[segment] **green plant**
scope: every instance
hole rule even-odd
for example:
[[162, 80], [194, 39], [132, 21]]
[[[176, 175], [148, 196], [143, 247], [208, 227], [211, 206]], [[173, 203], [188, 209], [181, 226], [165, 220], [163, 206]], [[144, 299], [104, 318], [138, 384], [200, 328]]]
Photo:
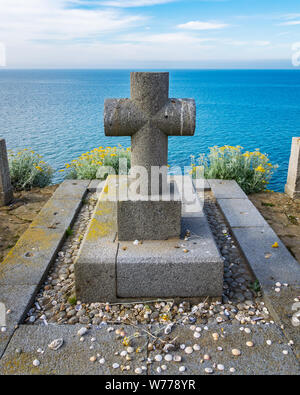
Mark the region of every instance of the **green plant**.
[[255, 282], [251, 284], [251, 289], [252, 287], [253, 291], [257, 293], [261, 291], [261, 287], [259, 281], [257, 280], [255, 280]]
[[[95, 179], [99, 178], [99, 169], [102, 167], [109, 167], [114, 170], [115, 174], [119, 174], [119, 159], [125, 159], [127, 166], [127, 170], [129, 170], [131, 166], [131, 153], [130, 148], [124, 148], [120, 145], [117, 147], [108, 147], [104, 148], [102, 147], [96, 148], [89, 152], [83, 154], [77, 159], [73, 160], [70, 164], [68, 163], [66, 164], [65, 169], [60, 170], [61, 173], [67, 171], [66, 178], [71, 179]], [[100, 178], [105, 180], [108, 174], [108, 173], [104, 173]]]
[[267, 202], [261, 202], [262, 206], [269, 207], [275, 207], [275, 204]]
[[[267, 155], [261, 153], [258, 149], [253, 152], [243, 152], [243, 148], [240, 146], [226, 146], [221, 147], [215, 146], [210, 148], [210, 152], [207, 157], [203, 154], [198, 157], [198, 164], [204, 169], [204, 177], [209, 179], [231, 179], [236, 181], [244, 191], [247, 194], [258, 192], [265, 190], [275, 170], [279, 166], [271, 164]], [[196, 177], [197, 167], [195, 163], [195, 157], [192, 157], [192, 175]]]
[[72, 236], [73, 235], [73, 231], [69, 226], [66, 231], [66, 235], [68, 236]]
[[69, 296], [68, 303], [72, 306], [76, 305], [77, 301], [76, 295], [75, 297], [74, 295], [70, 297]]
[[53, 169], [46, 163], [42, 160], [42, 156], [37, 154], [33, 151], [29, 151], [27, 148], [23, 150], [18, 152], [10, 151], [8, 156], [11, 180], [13, 188], [17, 191], [25, 190], [29, 190], [34, 187], [38, 187], [42, 188], [47, 186], [47, 185], [51, 184], [53, 173]]

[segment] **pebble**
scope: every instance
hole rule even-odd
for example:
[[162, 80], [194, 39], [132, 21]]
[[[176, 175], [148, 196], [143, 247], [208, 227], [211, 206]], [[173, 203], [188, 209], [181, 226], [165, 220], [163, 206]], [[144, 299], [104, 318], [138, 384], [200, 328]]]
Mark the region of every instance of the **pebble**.
[[164, 372], [165, 371], [167, 370], [167, 366], [166, 365], [162, 365], [161, 368]]
[[250, 334], [251, 333], [251, 329], [249, 328], [245, 328], [244, 332], [245, 330], [245, 333]]
[[199, 332], [194, 332], [194, 338], [200, 338], [200, 336], [201, 336]]
[[97, 358], [96, 356], [92, 356], [90, 359], [91, 362], [96, 362]]
[[127, 351], [129, 354], [134, 352], [134, 348], [133, 347], [129, 347], [128, 346]]
[[225, 365], [219, 364], [218, 363], [217, 368], [219, 371], [224, 371], [225, 367], [223, 366]]
[[281, 289], [279, 288], [275, 288], [275, 291], [276, 293], [280, 293]]
[[161, 362], [163, 358], [162, 357], [159, 353], [158, 355], [156, 355], [154, 359], [156, 360], [154, 361]]
[[249, 342], [246, 342], [246, 345], [249, 347], [253, 347], [254, 345], [255, 344], [251, 341], [247, 341]]
[[33, 361], [33, 366], [37, 367], [40, 366], [40, 361], [36, 359], [36, 360]]
[[117, 369], [121, 366], [117, 363], [115, 363], [112, 365], [113, 369]]
[[240, 356], [241, 355], [241, 351], [238, 349], [232, 349], [232, 354], [235, 356]]
[[173, 356], [170, 354], [166, 354], [168, 355], [165, 355], [164, 359], [168, 362], [172, 361], [173, 360]]
[[141, 374], [142, 373], [142, 369], [140, 368], [136, 368], [135, 371], [136, 374]]
[[266, 343], [266, 344], [270, 346], [272, 343], [272, 341], [271, 340], [267, 340]]
[[162, 370], [161, 367], [157, 367], [156, 371], [158, 371], [156, 372], [160, 374]]
[[218, 333], [213, 333], [212, 336], [215, 341], [216, 341], [220, 338], [219, 337]]
[[196, 344], [194, 344], [193, 347], [194, 351], [200, 351], [201, 347], [200, 349], [200, 345]]
[[231, 368], [228, 370], [232, 373], [235, 373], [236, 371], [236, 369], [232, 367], [233, 368]]
[[78, 336], [82, 336], [86, 334], [88, 332], [87, 328], [84, 327], [82, 328], [77, 332]]
[[191, 347], [186, 347], [184, 351], [185, 351], [186, 354], [192, 354], [193, 352], [193, 348]]
[[211, 368], [205, 368], [205, 372], [208, 374], [212, 374], [213, 373], [213, 369]]
[[180, 355], [175, 355], [173, 359], [175, 362], [181, 362], [182, 358]]
[[288, 355], [288, 350], [284, 350], [281, 352], [285, 355]]
[[186, 371], [186, 367], [184, 366], [180, 366], [179, 368], [179, 372], [185, 372]]
[[103, 358], [102, 357], [99, 361], [99, 363], [103, 365], [105, 363], [105, 359]]
[[206, 361], [211, 359], [210, 355], [206, 354], [205, 354], [203, 358], [205, 361], [206, 359]]

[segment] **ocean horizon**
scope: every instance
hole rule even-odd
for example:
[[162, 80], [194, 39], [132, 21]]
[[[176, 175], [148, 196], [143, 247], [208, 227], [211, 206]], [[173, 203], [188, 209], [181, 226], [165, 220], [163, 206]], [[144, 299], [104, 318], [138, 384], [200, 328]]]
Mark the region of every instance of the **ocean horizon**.
[[[197, 107], [196, 133], [194, 137], [169, 137], [169, 165], [174, 166], [189, 166], [190, 156], [208, 152], [209, 147], [216, 145], [239, 145], [250, 151], [259, 148], [261, 152], [268, 154], [272, 163], [280, 165], [270, 184], [269, 189], [282, 192], [286, 181], [292, 136], [300, 136], [300, 75], [299, 70], [207, 69], [169, 69], [170, 75], [170, 97], [185, 98], [195, 98]], [[126, 147], [130, 145], [130, 137], [105, 137], [103, 123], [103, 108], [105, 98], [115, 98], [130, 97], [130, 69], [117, 70], [97, 69], [28, 69], [24, 70], [0, 69], [0, 138], [5, 138], [9, 149], [17, 150], [25, 148], [32, 149], [42, 155], [55, 170], [54, 182], [62, 182], [63, 174], [59, 172], [64, 165], [87, 151], [99, 146], [112, 146], [120, 144]]]

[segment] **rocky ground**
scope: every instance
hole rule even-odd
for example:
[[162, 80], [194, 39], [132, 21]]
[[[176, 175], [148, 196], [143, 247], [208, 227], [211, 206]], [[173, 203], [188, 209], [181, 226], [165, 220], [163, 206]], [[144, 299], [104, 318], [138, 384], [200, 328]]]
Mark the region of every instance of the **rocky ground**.
[[259, 193], [248, 196], [249, 198], [271, 226], [294, 257], [300, 262], [300, 199], [293, 200], [286, 195], [281, 193], [269, 192], [267, 193]]
[[0, 207], [0, 263], [4, 258], [8, 252], [16, 243], [21, 235], [26, 231], [28, 227], [40, 210], [56, 190], [57, 186], [54, 185], [43, 189], [35, 188], [30, 191], [14, 192], [14, 200], [12, 204], [6, 207]]

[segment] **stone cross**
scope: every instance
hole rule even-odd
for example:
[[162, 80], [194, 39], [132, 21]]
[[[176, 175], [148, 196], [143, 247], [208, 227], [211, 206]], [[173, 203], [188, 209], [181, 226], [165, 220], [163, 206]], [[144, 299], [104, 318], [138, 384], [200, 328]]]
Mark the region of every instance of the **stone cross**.
[[8, 161], [6, 146], [5, 141], [4, 139], [0, 139], [0, 206], [4, 206], [10, 203], [13, 199], [13, 191], [10, 177]]
[[[148, 185], [148, 194], [151, 194], [151, 171], [153, 166], [167, 166], [168, 162], [168, 136], [190, 136], [194, 135], [195, 130], [196, 108], [194, 99], [169, 99], [169, 73], [145, 72], [133, 72], [131, 75], [131, 99], [109, 99], [105, 101], [105, 111], [104, 115], [105, 133], [108, 136], [131, 136], [131, 166], [142, 166], [147, 169], [148, 178], [146, 181]], [[166, 183], [166, 174], [165, 178], [160, 181], [160, 192], [161, 190], [161, 184]]]
[[300, 198], [300, 137], [293, 137], [292, 142], [291, 154], [290, 157], [288, 174], [287, 183], [285, 187], [285, 192], [292, 198]]

